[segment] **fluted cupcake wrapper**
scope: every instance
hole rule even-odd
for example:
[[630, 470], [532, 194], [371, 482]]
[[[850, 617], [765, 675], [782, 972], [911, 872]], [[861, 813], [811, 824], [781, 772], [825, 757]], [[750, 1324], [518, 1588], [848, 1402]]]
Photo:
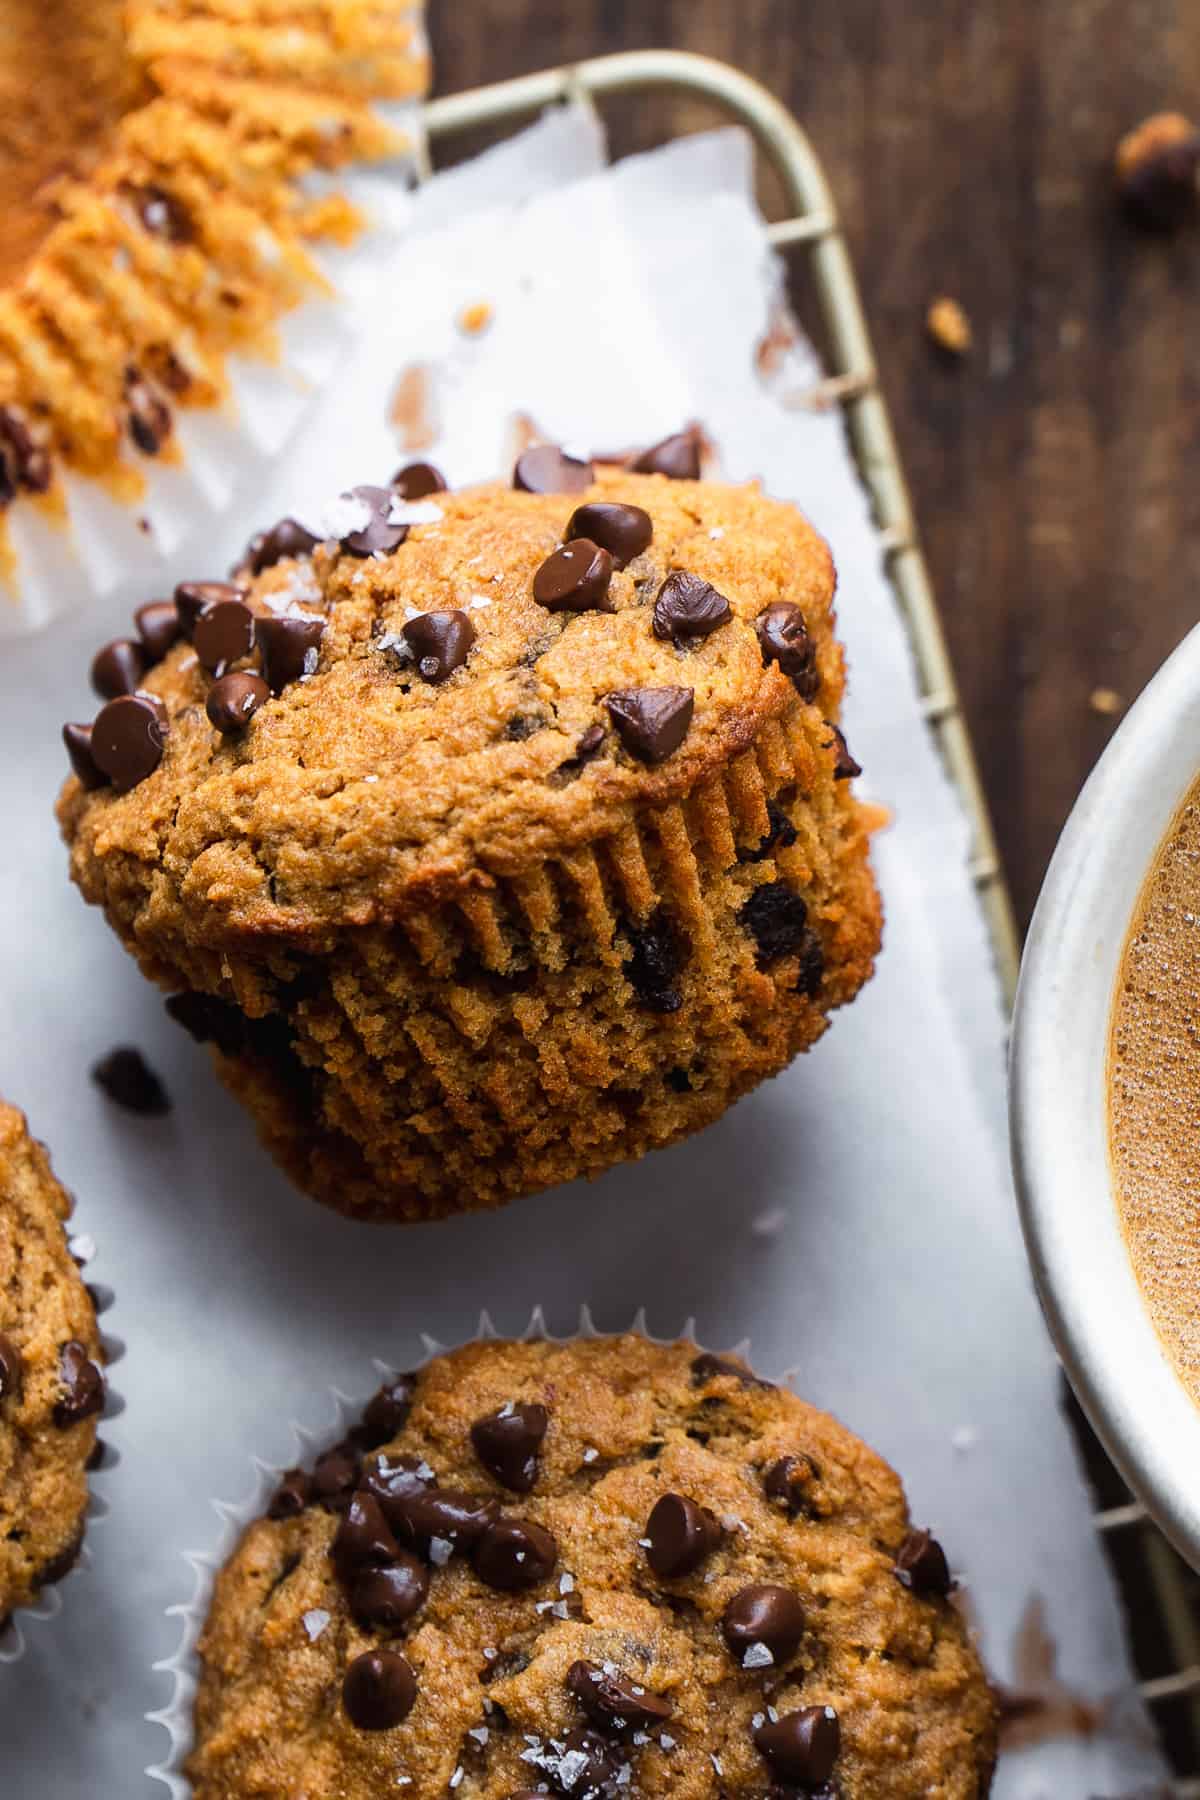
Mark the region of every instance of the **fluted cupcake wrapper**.
[[[154, 1664], [154, 1671], [170, 1677], [174, 1688], [167, 1705], [146, 1715], [149, 1722], [163, 1727], [171, 1739], [167, 1755], [144, 1771], [163, 1785], [175, 1800], [190, 1800], [192, 1789], [183, 1770], [193, 1742], [192, 1710], [198, 1683], [198, 1644], [210, 1604], [216, 1575], [233, 1551], [244, 1530], [263, 1513], [286, 1468], [311, 1460], [312, 1456], [344, 1436], [379, 1383], [397, 1377], [400, 1367], [377, 1359], [372, 1364], [375, 1380], [358, 1399], [331, 1387], [332, 1416], [324, 1427], [315, 1428], [292, 1422], [295, 1451], [287, 1463], [270, 1464], [252, 1456], [254, 1474], [249, 1493], [239, 1502], [211, 1501], [221, 1527], [215, 1546], [204, 1552], [186, 1552], [183, 1559], [193, 1574], [191, 1599], [169, 1606], [166, 1616], [180, 1620], [180, 1643], [172, 1655]], [[719, 1350], [696, 1341], [694, 1318], [686, 1319], [678, 1332], [659, 1337], [648, 1329], [644, 1308], [639, 1308], [627, 1329], [611, 1333], [598, 1330], [586, 1305], [580, 1308], [578, 1330], [557, 1336], [548, 1329], [543, 1307], [534, 1307], [523, 1333], [499, 1333], [486, 1310], [481, 1312], [476, 1332], [456, 1344], [446, 1344], [423, 1332], [419, 1336], [425, 1354], [416, 1363], [405, 1362], [404, 1368], [419, 1370], [429, 1362], [467, 1344], [516, 1336], [522, 1341], [549, 1340], [563, 1345], [579, 1338], [596, 1339], [635, 1334], [653, 1344], [694, 1343], [699, 1352], [748, 1357], [748, 1339]]]

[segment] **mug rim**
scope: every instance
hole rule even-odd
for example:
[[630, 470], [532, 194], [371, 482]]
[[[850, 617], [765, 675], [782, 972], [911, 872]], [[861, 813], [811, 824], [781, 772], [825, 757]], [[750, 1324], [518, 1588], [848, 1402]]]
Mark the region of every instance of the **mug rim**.
[[1012, 1165], [1027, 1252], [1046, 1322], [1080, 1404], [1130, 1488], [1187, 1561], [1200, 1569], [1200, 1404], [1193, 1400], [1156, 1332], [1123, 1238], [1109, 1158], [1107, 1071], [1111, 1008], [1130, 926], [1154, 857], [1200, 771], [1200, 628], [1196, 626], [1148, 685], [1109, 743], [1076, 802], [1051, 862], [1029, 930], [1014, 1007], [1009, 1094]]

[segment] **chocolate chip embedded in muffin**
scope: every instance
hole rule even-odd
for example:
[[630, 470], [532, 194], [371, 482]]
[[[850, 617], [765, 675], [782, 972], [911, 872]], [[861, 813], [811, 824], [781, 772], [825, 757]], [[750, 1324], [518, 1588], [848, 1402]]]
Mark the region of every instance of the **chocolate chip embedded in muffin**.
[[642, 507], [609, 501], [587, 502], [576, 508], [569, 521], [564, 535], [566, 540], [587, 539], [600, 546], [610, 554], [616, 568], [623, 569], [648, 548], [653, 538], [653, 520]]
[[911, 1530], [897, 1553], [894, 1572], [901, 1583], [915, 1592], [946, 1596], [951, 1590], [953, 1584], [944, 1550], [939, 1542], [927, 1530]]
[[647, 1561], [657, 1575], [672, 1578], [690, 1574], [702, 1564], [721, 1541], [721, 1528], [711, 1512], [699, 1503], [682, 1495], [667, 1493], [657, 1499], [646, 1523], [645, 1542]]
[[98, 652], [91, 666], [91, 682], [94, 689], [102, 698], [109, 700], [135, 692], [141, 683], [148, 662], [142, 644], [129, 639], [118, 639], [109, 643]]
[[613, 610], [608, 594], [615, 561], [609, 552], [590, 540], [581, 537], [573, 538], [552, 554], [540, 567], [534, 577], [532, 590], [535, 600], [549, 611]]
[[636, 756], [649, 763], [660, 763], [679, 748], [687, 734], [694, 710], [694, 689], [666, 685], [665, 687], [633, 689], [610, 693], [605, 697], [605, 704], [614, 728], [624, 747]]
[[667, 577], [659, 591], [653, 610], [653, 630], [658, 637], [672, 640], [685, 647], [694, 640], [706, 637], [728, 622], [733, 615], [729, 602], [710, 582], [685, 570], [675, 570]]
[[514, 1492], [528, 1493], [535, 1484], [538, 1466], [538, 1454], [549, 1423], [549, 1415], [545, 1407], [535, 1403], [509, 1403], [477, 1420], [471, 1426], [471, 1441], [482, 1464], [498, 1481]]
[[754, 889], [739, 911], [738, 918], [742, 928], [754, 939], [760, 960], [767, 964], [785, 955], [797, 953], [805, 942], [808, 912], [806, 901], [782, 882], [770, 882]]

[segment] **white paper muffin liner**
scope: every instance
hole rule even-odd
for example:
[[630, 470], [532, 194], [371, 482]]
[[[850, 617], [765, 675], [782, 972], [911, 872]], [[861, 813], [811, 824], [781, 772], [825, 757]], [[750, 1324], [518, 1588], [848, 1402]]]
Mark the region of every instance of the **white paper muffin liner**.
[[[29, 1627], [55, 1619], [64, 1607], [62, 1588], [92, 1562], [90, 1538], [96, 1525], [107, 1518], [110, 1510], [108, 1501], [96, 1483], [120, 1461], [120, 1453], [104, 1438], [104, 1456], [88, 1474], [88, 1499], [84, 1515], [85, 1538], [74, 1565], [59, 1581], [44, 1587], [31, 1605], [14, 1609], [0, 1635], [0, 1665], [14, 1665], [22, 1659], [31, 1642]], [[112, 1384], [111, 1371], [126, 1352], [123, 1340], [102, 1329], [99, 1338], [104, 1360], [105, 1400], [100, 1417], [101, 1427], [124, 1412], [126, 1402]], [[73, 1233], [68, 1240], [82, 1271], [96, 1254], [91, 1237]], [[113, 1305], [112, 1290], [90, 1283], [98, 1321]]]
[[[231, 396], [222, 408], [175, 408], [174, 434], [182, 459], [175, 465], [139, 458], [146, 490], [128, 506], [111, 498], [99, 484], [66, 470], [62, 478], [67, 514], [65, 522], [49, 521], [34, 504], [18, 499], [5, 515], [16, 570], [9, 585], [0, 584], [0, 641], [39, 630], [62, 612], [99, 601], [130, 581], [162, 579], [169, 559], [230, 508], [291, 438], [317, 395], [331, 382], [355, 333], [360, 305], [388, 263], [405, 228], [410, 208], [409, 192], [426, 156], [421, 101], [378, 104], [376, 114], [407, 141], [403, 153], [388, 162], [352, 166], [331, 176], [315, 172], [304, 184], [310, 193], [328, 189], [342, 193], [363, 213], [364, 227], [350, 246], [310, 245], [308, 254], [332, 291], [315, 292], [275, 323], [279, 354], [272, 361], [233, 354], [225, 362]], [[427, 48], [422, 15], [413, 51], [422, 55]]]
[[[175, 1800], [191, 1800], [192, 1789], [183, 1771], [193, 1738], [192, 1710], [198, 1681], [197, 1645], [207, 1615], [216, 1574], [232, 1553], [244, 1529], [263, 1513], [285, 1469], [304, 1463], [346, 1434], [379, 1384], [398, 1377], [400, 1366], [373, 1360], [374, 1382], [357, 1400], [332, 1387], [333, 1417], [324, 1426], [308, 1427], [292, 1421], [295, 1451], [288, 1461], [274, 1466], [252, 1457], [254, 1477], [250, 1491], [239, 1503], [211, 1502], [222, 1526], [215, 1546], [206, 1552], [185, 1552], [184, 1559], [194, 1574], [191, 1599], [167, 1608], [167, 1616], [181, 1620], [181, 1640], [173, 1655], [153, 1665], [155, 1672], [169, 1675], [174, 1685], [170, 1701], [161, 1709], [145, 1714], [149, 1722], [162, 1726], [171, 1738], [167, 1756], [144, 1771], [164, 1785]], [[713, 1349], [696, 1340], [694, 1319], [687, 1318], [678, 1332], [658, 1337], [647, 1328], [644, 1308], [638, 1310], [629, 1326], [617, 1332], [598, 1331], [587, 1305], [581, 1308], [577, 1330], [558, 1336], [548, 1329], [542, 1306], [536, 1306], [523, 1333], [497, 1332], [487, 1311], [481, 1312], [477, 1332], [455, 1344], [445, 1344], [424, 1333], [419, 1334], [425, 1353], [419, 1361], [403, 1363], [404, 1370], [419, 1370], [432, 1360], [474, 1342], [514, 1338], [520, 1341], [545, 1339], [559, 1344], [635, 1334], [658, 1346], [687, 1340], [703, 1353]], [[714, 1353], [748, 1358], [749, 1341], [743, 1341]], [[790, 1372], [782, 1378], [783, 1385], [792, 1386]]]

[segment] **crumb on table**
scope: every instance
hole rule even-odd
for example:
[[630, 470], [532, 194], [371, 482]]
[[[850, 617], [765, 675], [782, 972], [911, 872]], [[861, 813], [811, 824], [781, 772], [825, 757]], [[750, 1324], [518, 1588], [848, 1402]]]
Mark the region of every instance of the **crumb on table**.
[[952, 297], [943, 295], [934, 299], [929, 306], [926, 315], [926, 326], [929, 336], [938, 347], [954, 356], [964, 356], [972, 346], [972, 329], [970, 319], [961, 304]]

